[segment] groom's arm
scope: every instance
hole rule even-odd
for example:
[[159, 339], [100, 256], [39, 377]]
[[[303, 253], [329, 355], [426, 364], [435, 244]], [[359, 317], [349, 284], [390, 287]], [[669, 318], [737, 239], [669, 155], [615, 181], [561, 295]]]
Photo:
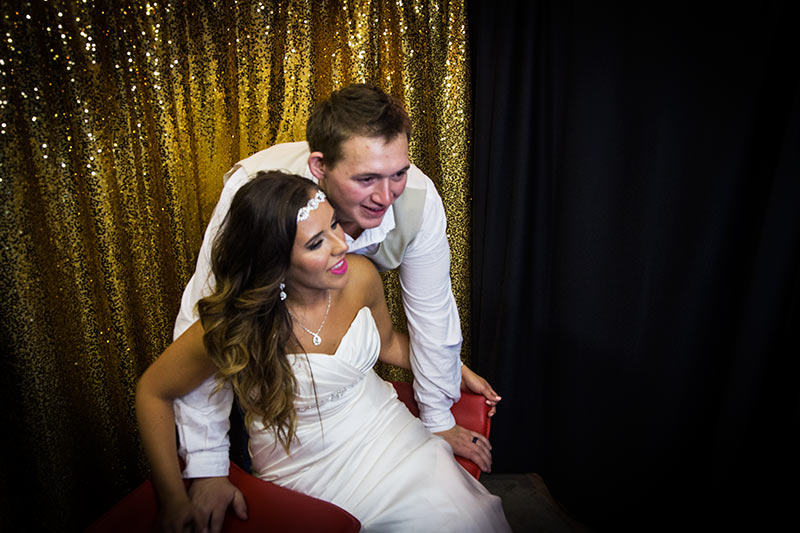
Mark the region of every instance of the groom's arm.
[[459, 399], [462, 379], [460, 355], [462, 340], [459, 315], [452, 291], [450, 276], [450, 250], [446, 232], [446, 220], [442, 202], [432, 182], [426, 177], [427, 188], [425, 205], [420, 231], [406, 250], [400, 269], [400, 279], [404, 308], [408, 323], [411, 365], [414, 376], [415, 398], [420, 408], [420, 418], [429, 430], [445, 439], [451, 446], [455, 454], [471, 460], [484, 472], [491, 470], [491, 445], [485, 436], [456, 425], [450, 409], [453, 403]]
[[[212, 375], [198, 389], [172, 402], [179, 439], [179, 454], [185, 462], [183, 477], [194, 479], [189, 489], [189, 497], [213, 533], [220, 531], [227, 507], [231, 505], [239, 518], [246, 519], [246, 507], [239, 491], [228, 479], [230, 461], [229, 454], [229, 417], [233, 400], [233, 393], [228, 383], [215, 393], [216, 381]], [[180, 310], [175, 322], [174, 335], [175, 339], [198, 318], [196, 307], [198, 301], [211, 293], [214, 281], [211, 271], [211, 247], [236, 192], [247, 180], [247, 175], [242, 168], [231, 174], [226, 182], [205, 233], [194, 273], [183, 293]]]
[[[421, 420], [430, 431], [435, 432], [451, 429], [456, 423], [450, 411], [452, 404], [460, 398], [461, 367], [460, 354], [462, 339], [459, 315], [451, 287], [450, 270], [450, 250], [446, 232], [446, 220], [442, 201], [431, 180], [423, 175], [426, 186], [426, 195], [421, 225], [418, 233], [406, 249], [399, 272], [403, 303], [408, 325], [415, 396], [421, 412]], [[413, 166], [411, 172], [420, 170]]]
[[[215, 388], [216, 384], [213, 376], [192, 393], [175, 400], [174, 409], [180, 442], [179, 452], [186, 464], [183, 473], [184, 478], [227, 476], [229, 465], [229, 415], [232, 406], [233, 394], [228, 384], [215, 394], [211, 394]], [[211, 270], [211, 249], [236, 192], [248, 179], [246, 172], [240, 168], [227, 179], [204, 235], [194, 272], [183, 292], [180, 309], [175, 324], [173, 337], [177, 338], [198, 319], [197, 302], [212, 292], [215, 283]]]

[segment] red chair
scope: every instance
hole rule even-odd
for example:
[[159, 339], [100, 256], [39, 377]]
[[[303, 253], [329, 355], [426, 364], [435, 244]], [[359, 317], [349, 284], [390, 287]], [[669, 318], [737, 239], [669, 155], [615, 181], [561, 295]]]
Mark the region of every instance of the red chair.
[[[228, 533], [255, 531], [317, 532], [346, 533], [360, 531], [361, 524], [354, 516], [334, 504], [264, 481], [249, 474], [231, 461], [229, 475], [230, 481], [241, 490], [247, 503], [248, 520], [242, 522], [231, 510], [226, 514], [222, 530]], [[148, 479], [126, 496], [86, 529], [86, 533], [125, 532], [148, 532], [156, 529], [158, 515], [158, 501], [152, 482]], [[489, 408], [482, 397], [462, 390], [462, 397], [451, 409], [458, 425], [489, 436], [490, 420], [487, 415]], [[404, 402], [414, 416], [418, 416], [419, 412], [410, 383], [392, 382], [400, 400]], [[471, 461], [456, 456], [456, 460], [478, 480], [481, 470]]]
[[[229, 480], [241, 490], [247, 503], [248, 519], [243, 521], [230, 511], [225, 516], [223, 530], [227, 532], [261, 532], [269, 530], [315, 533], [321, 531], [344, 533], [358, 532], [361, 528], [360, 522], [348, 512], [333, 504], [262, 480], [247, 473], [231, 461], [229, 473]], [[152, 482], [148, 479], [96, 521], [87, 529], [86, 533], [125, 532], [149, 532], [156, 530], [158, 514], [157, 498]]]

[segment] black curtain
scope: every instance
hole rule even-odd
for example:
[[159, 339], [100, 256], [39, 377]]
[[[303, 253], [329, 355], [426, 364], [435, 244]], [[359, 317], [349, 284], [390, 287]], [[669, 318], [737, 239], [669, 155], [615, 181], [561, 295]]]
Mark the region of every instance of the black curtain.
[[555, 498], [576, 518], [599, 530], [689, 530], [724, 525], [772, 526], [788, 516], [797, 496], [800, 410], [800, 101], [797, 17], [791, 2], [731, 3], [638, 3], [473, 1], [469, 6], [474, 105], [472, 357], [477, 370], [490, 380], [503, 398], [492, 427], [494, 472], [540, 472]]

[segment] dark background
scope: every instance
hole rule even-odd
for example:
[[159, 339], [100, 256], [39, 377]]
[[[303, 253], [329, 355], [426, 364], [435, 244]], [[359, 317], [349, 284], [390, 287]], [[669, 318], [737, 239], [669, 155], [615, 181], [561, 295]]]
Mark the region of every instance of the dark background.
[[493, 423], [494, 472], [537, 472], [571, 515], [598, 530], [694, 529], [721, 526], [769, 528], [787, 519], [797, 496], [800, 407], [797, 360], [800, 353], [800, 101], [797, 16], [793, 2], [717, 4], [670, 2], [641, 3], [473, 1], [469, 6], [474, 106], [472, 360], [504, 398]]

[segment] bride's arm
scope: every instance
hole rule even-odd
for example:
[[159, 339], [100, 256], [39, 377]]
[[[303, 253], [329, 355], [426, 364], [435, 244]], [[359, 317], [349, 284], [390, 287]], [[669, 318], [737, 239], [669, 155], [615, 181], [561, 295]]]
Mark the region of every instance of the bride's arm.
[[[403, 368], [407, 370], [412, 370], [409, 355], [409, 340], [408, 335], [394, 330], [391, 321], [389, 317], [389, 326], [390, 332], [388, 335], [389, 339], [384, 340], [384, 335], [381, 335], [382, 339], [381, 344], [381, 352], [379, 356], [379, 361]], [[389, 316], [387, 309], [387, 317]]]
[[207, 355], [202, 341], [203, 329], [197, 321], [167, 348], [161, 356], [155, 360], [138, 381], [136, 389], [136, 411], [143, 447], [151, 468], [151, 478], [162, 505], [164, 526], [168, 530], [181, 530], [183, 526], [190, 526], [193, 521], [202, 525], [202, 518], [191, 504], [183, 484], [176, 448], [173, 400], [190, 392], [218, 370], [215, 365]]
[[358, 269], [354, 272], [359, 288], [366, 298], [366, 304], [370, 309], [379, 332], [381, 341], [381, 350], [379, 356], [380, 361], [406, 369], [411, 370], [409, 355], [409, 342], [408, 335], [395, 330], [386, 304], [383, 286], [381, 278], [374, 266], [369, 260], [360, 257], [356, 259]]

